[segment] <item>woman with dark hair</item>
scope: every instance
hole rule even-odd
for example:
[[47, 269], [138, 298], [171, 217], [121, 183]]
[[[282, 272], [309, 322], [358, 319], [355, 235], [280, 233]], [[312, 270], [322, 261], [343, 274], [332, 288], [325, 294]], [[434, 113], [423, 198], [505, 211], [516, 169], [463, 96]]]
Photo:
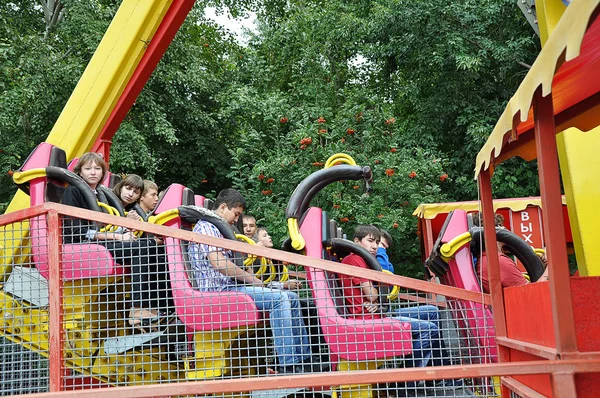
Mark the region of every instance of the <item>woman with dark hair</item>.
[[[95, 222], [71, 218], [66, 218], [64, 227], [65, 243], [73, 243], [94, 242], [107, 248], [117, 263], [130, 265], [132, 281], [131, 293], [132, 303], [128, 321], [131, 326], [143, 331], [158, 325], [161, 321], [157, 304], [158, 300], [152, 295], [150, 285], [155, 282], [151, 279], [157, 272], [155, 243], [145, 239], [138, 239], [133, 232], [126, 231], [102, 232]], [[98, 185], [104, 180], [107, 170], [106, 164], [100, 155], [95, 153], [85, 153], [79, 160], [73, 171], [80, 176], [95, 193]], [[93, 210], [88, 206], [80, 189], [71, 185], [64, 192], [62, 203], [66, 205]]]
[[130, 174], [119, 182], [113, 189], [113, 191], [121, 201], [124, 207], [132, 205], [139, 199], [144, 188], [144, 180], [139, 176], [135, 174]]
[[113, 193], [118, 197], [127, 213], [127, 217], [132, 219], [141, 220], [141, 215], [136, 212], [133, 208], [141, 196], [142, 192], [144, 189], [144, 180], [139, 176], [135, 174], [129, 174], [113, 188]]

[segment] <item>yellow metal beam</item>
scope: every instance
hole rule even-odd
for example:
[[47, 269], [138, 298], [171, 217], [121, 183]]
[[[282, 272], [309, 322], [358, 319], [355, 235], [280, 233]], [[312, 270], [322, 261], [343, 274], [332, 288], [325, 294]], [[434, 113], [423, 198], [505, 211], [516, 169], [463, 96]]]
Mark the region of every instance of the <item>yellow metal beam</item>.
[[600, 201], [600, 186], [597, 182], [597, 175], [600, 171], [600, 158], [597, 154], [597, 150], [600, 146], [600, 126], [592, 130], [584, 133], [574, 128], [569, 129], [557, 135], [557, 144], [562, 176], [575, 252], [580, 275], [585, 276], [600, 276], [600, 247], [598, 243], [600, 239], [600, 213], [597, 208]]
[[[67, 159], [72, 159], [91, 149], [142, 57], [148, 42], [152, 39], [165, 14], [173, 0], [124, 0], [99, 45], [48, 137], [45, 141], [66, 150]], [[4, 247], [0, 247], [0, 257], [4, 258], [3, 264], [0, 268], [0, 282], [5, 273], [10, 271], [10, 265], [21, 260], [12, 256], [18, 254], [13, 249], [20, 246], [27, 233], [22, 224], [8, 235], [0, 230], [0, 240], [7, 243]], [[19, 190], [5, 212], [8, 213], [29, 207], [29, 197]]]
[[566, 9], [566, 7], [561, 0], [536, 0], [535, 4], [542, 48], [550, 36], [556, 25]]
[[86, 69], [46, 141], [65, 150], [68, 159], [78, 156], [91, 149], [144, 53], [148, 43], [153, 37], [171, 3], [171, 0], [124, 0]]

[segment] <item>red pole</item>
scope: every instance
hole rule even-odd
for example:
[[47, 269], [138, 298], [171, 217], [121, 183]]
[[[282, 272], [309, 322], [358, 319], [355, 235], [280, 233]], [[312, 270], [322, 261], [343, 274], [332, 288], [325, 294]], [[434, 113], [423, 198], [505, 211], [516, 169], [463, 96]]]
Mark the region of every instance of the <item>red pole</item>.
[[49, 271], [49, 376], [50, 392], [57, 392], [62, 390], [62, 367], [63, 363], [62, 350], [62, 311], [61, 307], [63, 296], [61, 277], [61, 254], [62, 246], [60, 230], [61, 226], [59, 216], [57, 210], [49, 210], [47, 214], [48, 234], [47, 236]]
[[[577, 352], [577, 343], [574, 319], [566, 243], [565, 228], [562, 213], [562, 203], [553, 106], [551, 94], [543, 98], [540, 86], [535, 94], [533, 103], [534, 117], [534, 126], [542, 207], [544, 233], [547, 249], [550, 297], [551, 301], [557, 353], [559, 358], [562, 353]], [[576, 396], [576, 390], [573, 375], [553, 375], [553, 390], [554, 396]]]
[[[500, 275], [497, 242], [495, 228], [495, 221], [492, 190], [491, 183], [491, 167], [487, 170], [482, 170], [478, 176], [481, 202], [481, 215], [483, 220], [485, 247], [488, 265], [488, 269], [489, 285], [491, 297], [496, 337], [507, 337], [506, 319], [503, 294], [503, 289], [501, 284]], [[510, 350], [506, 347], [498, 344], [498, 358], [499, 362], [510, 362]], [[511, 393], [506, 386], [502, 385], [502, 396], [509, 397]]]

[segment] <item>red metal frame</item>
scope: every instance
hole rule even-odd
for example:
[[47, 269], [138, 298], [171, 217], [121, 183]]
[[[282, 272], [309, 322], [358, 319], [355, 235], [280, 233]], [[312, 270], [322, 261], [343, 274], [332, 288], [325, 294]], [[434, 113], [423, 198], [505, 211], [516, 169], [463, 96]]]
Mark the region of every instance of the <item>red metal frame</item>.
[[[549, 293], [556, 348], [512, 338], [507, 335], [507, 318], [509, 310], [506, 305], [500, 279], [495, 229], [487, 227], [484, 232], [489, 261], [489, 272], [490, 286], [500, 362], [511, 362], [510, 349], [516, 350], [515, 356], [521, 358], [523, 354], [516, 355], [516, 352], [526, 353], [539, 358], [556, 359], [577, 357], [584, 354], [578, 351], [571, 285], [567, 253], [564, 218], [555, 216], [562, 213], [562, 201], [556, 139], [555, 119], [551, 94], [544, 98], [540, 87], [534, 96], [533, 105], [535, 144], [542, 202], [543, 228], [547, 251], [549, 278]], [[493, 166], [479, 174], [479, 185], [484, 225], [494, 225], [491, 180]], [[575, 374], [568, 373], [555, 373], [551, 375], [552, 395], [556, 397], [577, 396]], [[508, 388], [531, 397], [540, 395], [521, 381], [511, 378], [503, 381], [502, 386], [503, 395], [508, 396]], [[596, 353], [587, 353], [588, 357], [597, 358]]]
[[[201, 394], [295, 387], [322, 386], [415, 380], [428, 380], [449, 378], [530, 375], [554, 373], [553, 384], [560, 384], [555, 390], [556, 394], [571, 394], [575, 388], [573, 373], [600, 372], [599, 352], [590, 352], [580, 356], [573, 354], [570, 358], [559, 361], [542, 359], [528, 362], [432, 367], [425, 371], [417, 369], [404, 369], [326, 374], [314, 374], [303, 376], [211, 381], [105, 389], [99, 390], [77, 391], [76, 394], [99, 394], [118, 397], [126, 396], [135, 397], [170, 395]], [[127, 228], [143, 230], [164, 236], [169, 235], [179, 239], [220, 246], [230, 249], [273, 258], [282, 261], [371, 279], [447, 296], [490, 304], [490, 296], [465, 291], [455, 288], [354, 267], [276, 250], [196, 234], [188, 231], [140, 222], [124, 218], [119, 221]], [[102, 213], [51, 203], [41, 205], [0, 216], [0, 226], [22, 221], [28, 218], [47, 214], [49, 244], [58, 249], [51, 252], [50, 290], [59, 294], [52, 294], [50, 305], [50, 392], [44, 396], [62, 395], [63, 370], [61, 316], [62, 293], [60, 276], [61, 272], [60, 253], [60, 216], [65, 215], [110, 223], [113, 217]], [[480, 178], [484, 211], [484, 221], [490, 217], [491, 189], [489, 183], [489, 172], [484, 172]], [[506, 336], [505, 323], [502, 319], [503, 301], [492, 295], [496, 325], [501, 325], [500, 331]], [[520, 342], [505, 338], [501, 342], [500, 353], [504, 352], [504, 358], [508, 357], [508, 347], [521, 349]], [[497, 268], [490, 272], [491, 278], [499, 279], [498, 264], [490, 260], [491, 267]], [[510, 380], [502, 385], [506, 393], [509, 386], [517, 386], [519, 382]], [[491, 237], [486, 235], [486, 241], [494, 242], [495, 232], [491, 228]], [[552, 350], [548, 348], [542, 358], [549, 358]], [[532, 344], [528, 351], [535, 352], [538, 347]], [[495, 252], [495, 244], [487, 249]], [[526, 391], [526, 386], [520, 389]], [[569, 395], [554, 395], [560, 397]]]
[[[484, 228], [485, 249], [487, 254], [489, 287], [492, 300], [492, 307], [496, 332], [496, 340], [507, 337], [506, 324], [506, 316], [505, 312], [503, 292], [500, 279], [498, 252], [495, 228]], [[479, 185], [481, 201], [481, 211], [483, 218], [483, 226], [495, 226], [492, 190], [491, 183], [491, 170], [486, 170], [479, 174]], [[510, 362], [510, 353], [508, 348], [498, 344], [498, 360], [502, 363]], [[502, 385], [502, 396], [510, 396], [507, 387]]]
[[[544, 229], [547, 245], [547, 253], [549, 272], [551, 306], [553, 314], [555, 338], [557, 355], [567, 352], [577, 352], [577, 343], [572, 304], [570, 280], [563, 222], [562, 217], [552, 217], [562, 210], [560, 179], [552, 98], [552, 94], [543, 97], [540, 87], [536, 92], [533, 103], [535, 126], [535, 137], [541, 195], [543, 204], [542, 211], [545, 222]], [[552, 375], [553, 393], [555, 397], [576, 396], [576, 388], [573, 374], [559, 375]]]
[[571, 296], [570, 275], [568, 265], [563, 219], [554, 215], [561, 214], [562, 210], [560, 179], [552, 100], [552, 94], [544, 98], [538, 88], [533, 102], [535, 125], [535, 134], [541, 196], [544, 204], [542, 208], [544, 222], [544, 233], [546, 239], [551, 298], [553, 311], [557, 353], [577, 351], [577, 345]]
[[60, 236], [60, 232], [61, 228], [59, 216], [57, 210], [49, 210], [47, 214], [48, 234], [48, 243], [49, 247], [53, 247], [57, 250], [50, 250], [48, 258], [50, 271], [49, 278], [49, 291], [55, 293], [50, 295], [49, 308], [50, 317], [49, 322], [49, 384], [51, 392], [62, 391], [62, 366], [63, 362], [62, 353], [62, 313], [61, 306], [63, 299], [63, 293], [61, 277], [61, 268], [62, 266], [60, 257], [62, 240]]
[[[395, 369], [384, 369], [373, 371], [336, 372], [290, 376], [283, 376], [188, 382], [179, 383], [124, 387], [67, 392], [23, 395], [24, 398], [45, 397], [45, 398], [70, 396], [75, 394], [79, 397], [100, 395], [104, 398], [135, 398], [165, 396], [176, 396], [194, 394], [207, 395], [228, 392], [237, 392], [309, 387], [331, 386], [349, 384], [364, 384], [385, 383], [418, 380], [433, 380], [457, 378], [547, 374], [600, 373], [600, 362], [591, 360], [556, 360], [554, 361], [533, 361], [514, 363], [504, 363], [452, 366], [430, 367], [425, 371], [413, 368]], [[569, 397], [573, 395], [565, 395], [561, 397]]]

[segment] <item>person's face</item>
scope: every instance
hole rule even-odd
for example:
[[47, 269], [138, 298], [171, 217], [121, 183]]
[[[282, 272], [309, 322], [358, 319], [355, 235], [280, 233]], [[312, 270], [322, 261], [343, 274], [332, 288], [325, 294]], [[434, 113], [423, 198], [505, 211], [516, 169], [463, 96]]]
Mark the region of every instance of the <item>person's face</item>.
[[261, 230], [259, 233], [258, 237], [258, 241], [261, 242], [264, 247], [271, 248], [273, 247], [273, 243], [272, 239], [266, 230]]
[[91, 161], [82, 166], [80, 171], [80, 175], [85, 182], [92, 188], [95, 189], [97, 185], [101, 182], [100, 180], [102, 176], [102, 167], [96, 164], [95, 162]]
[[222, 217], [231, 225], [238, 221], [239, 216], [243, 213], [244, 209], [240, 206], [234, 207], [230, 209], [224, 202], [219, 207], [216, 212], [218, 214]]
[[385, 248], [387, 250], [389, 248], [389, 244], [386, 238], [382, 236], [380, 240], [380, 242], [379, 246]]
[[156, 189], [150, 188], [145, 194], [140, 197], [140, 204], [144, 210], [148, 212], [154, 209], [156, 206], [158, 202], [158, 192]]
[[354, 239], [354, 242], [364, 248], [371, 253], [371, 254], [376, 255], [377, 250], [379, 242], [378, 238], [377, 240], [373, 235], [369, 235], [360, 240], [357, 238]]
[[140, 196], [140, 189], [129, 186], [128, 185], [124, 185], [121, 189], [120, 198], [122, 202], [126, 205], [128, 205], [134, 203]]
[[243, 229], [244, 235], [250, 238], [252, 238], [256, 232], [256, 222], [254, 218], [252, 217], [244, 217], [243, 220]]

